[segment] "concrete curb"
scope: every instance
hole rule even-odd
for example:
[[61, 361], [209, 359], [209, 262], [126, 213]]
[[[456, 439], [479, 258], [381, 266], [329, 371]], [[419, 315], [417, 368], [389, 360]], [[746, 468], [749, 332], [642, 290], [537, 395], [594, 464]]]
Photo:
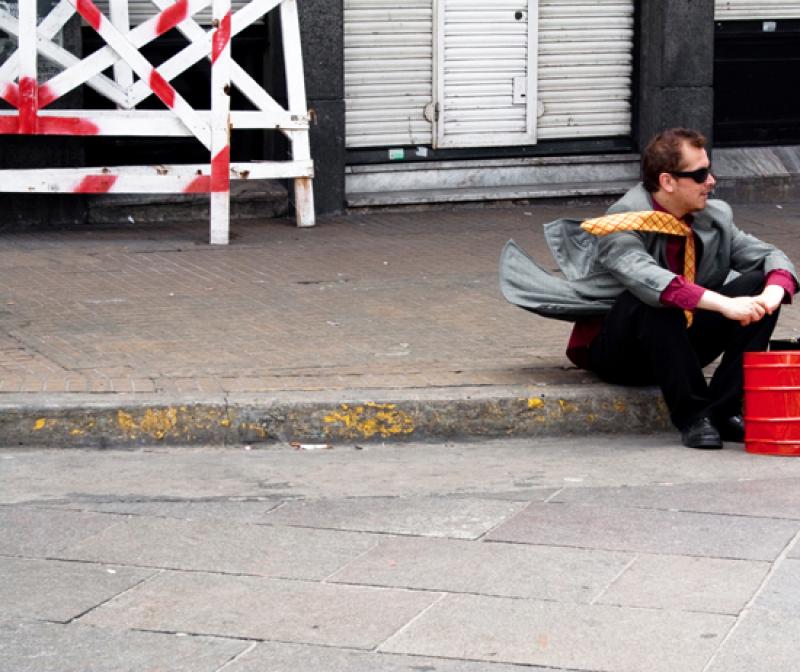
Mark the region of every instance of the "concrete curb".
[[599, 385], [449, 388], [414, 390], [359, 390], [313, 393], [290, 393], [278, 396], [236, 397], [185, 400], [154, 397], [61, 395], [46, 399], [39, 395], [7, 397], [0, 404], [0, 434], [4, 446], [111, 448], [128, 448], [147, 445], [232, 445], [287, 442], [327, 444], [493, 438], [626, 433], [664, 431], [671, 427], [660, 393], [655, 388], [631, 389]]

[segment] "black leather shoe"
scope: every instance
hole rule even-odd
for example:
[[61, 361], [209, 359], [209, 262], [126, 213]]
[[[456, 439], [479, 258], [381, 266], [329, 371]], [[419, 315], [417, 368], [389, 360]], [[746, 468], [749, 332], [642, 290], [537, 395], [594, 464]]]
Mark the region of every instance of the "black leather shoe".
[[724, 441], [736, 442], [740, 443], [744, 441], [745, 431], [744, 420], [741, 415], [734, 415], [721, 422], [716, 425], [720, 435]]
[[683, 429], [681, 435], [682, 441], [685, 446], [700, 449], [718, 449], [722, 448], [722, 440], [719, 433], [708, 417], [701, 417]]

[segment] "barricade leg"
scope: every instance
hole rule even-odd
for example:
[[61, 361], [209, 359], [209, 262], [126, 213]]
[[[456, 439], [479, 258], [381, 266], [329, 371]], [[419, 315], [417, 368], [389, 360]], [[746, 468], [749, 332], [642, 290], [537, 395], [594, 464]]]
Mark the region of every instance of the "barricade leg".
[[[288, 105], [289, 111], [295, 114], [303, 115], [308, 114], [304, 81], [302, 53], [296, 0], [284, 0], [280, 6]], [[309, 227], [315, 225], [315, 216], [313, 194], [310, 178], [298, 178], [294, 179], [296, 217], [297, 227]], [[309, 136], [309, 131], [293, 132], [288, 133], [291, 144], [292, 160], [306, 160], [311, 158]]]
[[212, 39], [212, 71], [211, 76], [212, 98], [211, 131], [211, 184], [210, 207], [210, 244], [229, 244], [230, 204], [230, 86], [231, 56], [230, 49], [231, 27], [231, 0], [213, 0], [214, 32]]
[[312, 178], [295, 178], [294, 180], [296, 223], [298, 227], [311, 227], [315, 225], [315, 215], [313, 191], [312, 182]]

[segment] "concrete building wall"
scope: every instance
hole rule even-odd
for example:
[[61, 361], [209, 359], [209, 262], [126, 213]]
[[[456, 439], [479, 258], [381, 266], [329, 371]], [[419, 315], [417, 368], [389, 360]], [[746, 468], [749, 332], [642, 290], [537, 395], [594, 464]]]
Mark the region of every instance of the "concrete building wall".
[[636, 121], [634, 139], [639, 149], [643, 148], [651, 136], [664, 127], [683, 126], [696, 128], [711, 139], [713, 127], [713, 86], [714, 0], [639, 0], [637, 21], [638, 59], [637, 105], [634, 113]]
[[314, 115], [310, 133], [312, 155], [315, 166], [314, 195], [317, 214], [326, 214], [341, 211], [344, 206], [345, 152], [345, 128], [343, 50], [343, 0], [303, 0], [299, 3], [299, 11], [308, 104]]

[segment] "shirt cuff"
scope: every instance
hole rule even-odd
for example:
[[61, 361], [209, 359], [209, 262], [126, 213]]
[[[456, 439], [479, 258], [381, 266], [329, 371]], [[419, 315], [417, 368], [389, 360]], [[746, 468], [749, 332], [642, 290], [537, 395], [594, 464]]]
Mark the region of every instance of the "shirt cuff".
[[797, 292], [797, 285], [792, 274], [785, 270], [777, 269], [770, 272], [767, 276], [765, 285], [776, 285], [781, 287], [785, 290], [784, 303], [791, 303], [792, 296]]
[[683, 276], [677, 275], [662, 292], [660, 296], [660, 301], [662, 305], [692, 311], [696, 308], [705, 290], [702, 286], [689, 282]]

